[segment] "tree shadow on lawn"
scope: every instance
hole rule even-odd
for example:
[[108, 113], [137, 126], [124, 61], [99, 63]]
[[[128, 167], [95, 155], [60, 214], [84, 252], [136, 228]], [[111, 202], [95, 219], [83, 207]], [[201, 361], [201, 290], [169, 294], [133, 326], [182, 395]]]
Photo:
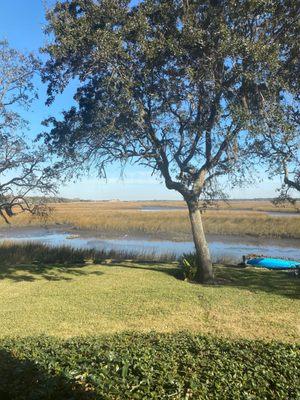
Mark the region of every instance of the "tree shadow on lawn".
[[263, 292], [286, 297], [293, 299], [300, 299], [300, 281], [298, 277], [294, 276], [291, 271], [274, 271], [249, 267], [246, 268], [230, 265], [219, 267], [221, 266], [215, 267], [215, 274], [217, 283], [216, 287], [233, 287], [247, 290], [253, 293]]
[[36, 280], [41, 278], [50, 281], [71, 281], [74, 277], [78, 276], [91, 275], [89, 274], [97, 275], [101, 275], [104, 273], [100, 271], [86, 271], [82, 268], [88, 265], [84, 264], [75, 264], [70, 265], [64, 264], [43, 264], [36, 263], [32, 264], [22, 264], [12, 265], [0, 264], [0, 280], [7, 279], [17, 282], [32, 282]]
[[127, 262], [121, 262], [117, 260], [112, 260], [108, 265], [114, 267], [119, 267], [133, 269], [141, 270], [145, 270], [159, 272], [166, 274], [175, 278], [183, 281], [184, 277], [182, 269], [175, 264], [171, 264], [170, 262], [166, 263], [155, 261], [133, 261], [129, 263]]
[[[239, 267], [235, 265], [227, 265], [223, 266], [214, 266], [216, 283], [213, 287], [233, 287], [246, 290], [253, 293], [262, 292], [278, 295], [294, 299], [300, 299], [300, 280], [289, 272], [258, 269], [250, 267], [248, 268]], [[99, 276], [105, 273], [101, 271], [87, 271], [83, 268], [88, 264], [73, 264], [69, 265], [65, 264], [36, 264], [25, 264], [13, 265], [0, 264], [0, 279], [9, 279], [16, 282], [32, 282], [38, 279], [44, 279], [48, 281], [71, 281], [74, 277], [91, 275], [91, 274]], [[169, 263], [145, 261], [128, 261], [112, 260], [108, 263], [103, 261], [103, 265], [108, 266], [125, 268], [139, 270], [147, 270], [166, 274], [176, 279], [181, 280], [184, 278], [182, 269], [175, 263]]]
[[[233, 287], [246, 290], [254, 293], [263, 292], [286, 297], [293, 299], [300, 299], [300, 282], [299, 278], [294, 276], [291, 272], [263, 270], [265, 269], [246, 268], [235, 265], [226, 265], [224, 266], [214, 266], [216, 285], [209, 285], [209, 286], [218, 288]], [[180, 267], [169, 263], [165, 264], [160, 262], [135, 262], [133, 263], [112, 262], [108, 265], [112, 266], [132, 269], [147, 270], [166, 274], [180, 280], [184, 279], [183, 271]]]
[[86, 387], [82, 387], [72, 379], [68, 379], [62, 374], [54, 374], [30, 360], [18, 359], [11, 353], [1, 348], [0, 353], [0, 400], [26, 400], [24, 399], [55, 400], [59, 399], [64, 400], [89, 400], [96, 399], [96, 395]]

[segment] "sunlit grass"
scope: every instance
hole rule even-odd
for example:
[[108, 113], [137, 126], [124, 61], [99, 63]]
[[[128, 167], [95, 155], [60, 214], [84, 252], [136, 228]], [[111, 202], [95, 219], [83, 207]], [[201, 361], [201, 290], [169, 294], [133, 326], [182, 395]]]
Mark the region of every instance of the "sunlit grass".
[[214, 286], [204, 286], [185, 282], [179, 279], [180, 274], [176, 263], [160, 263], [106, 260], [100, 264], [64, 265], [55, 263], [45, 264], [0, 264], [0, 324], [1, 328], [0, 336], [21, 336], [45, 334], [59, 337], [84, 336], [91, 334], [105, 334], [132, 330], [142, 332], [176, 332], [184, 330], [223, 337], [274, 340], [293, 342], [299, 338], [299, 300], [296, 299], [300, 280], [287, 273], [229, 267], [215, 266], [216, 277], [218, 284]]

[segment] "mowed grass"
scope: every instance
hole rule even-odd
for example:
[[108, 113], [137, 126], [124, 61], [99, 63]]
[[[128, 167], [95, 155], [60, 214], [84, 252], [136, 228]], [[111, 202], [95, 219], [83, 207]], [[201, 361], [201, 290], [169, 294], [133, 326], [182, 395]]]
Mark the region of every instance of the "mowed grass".
[[270, 341], [296, 342], [299, 338], [299, 279], [287, 273], [236, 267], [214, 266], [218, 285], [208, 286], [188, 283], [179, 279], [180, 273], [176, 262], [170, 263], [160, 263], [106, 260], [99, 264], [66, 265], [50, 264], [46, 265], [28, 264], [0, 264], [0, 337], [32, 336], [43, 334], [64, 338], [79, 336], [106, 334], [125, 331], [148, 332], [177, 332], [185, 330], [194, 333], [202, 333], [220, 337], [258, 339]]
[[[175, 240], [191, 240], [191, 229], [187, 211], [182, 202], [119, 202], [80, 202], [51, 204], [53, 210], [45, 224], [50, 225], [67, 225], [77, 229], [93, 231], [97, 231], [107, 236], [123, 235], [146, 236], [151, 238]], [[249, 235], [255, 237], [294, 238], [300, 238], [300, 215], [295, 217], [275, 217], [257, 211], [267, 209], [267, 203], [269, 203], [269, 209], [277, 211], [287, 209], [276, 209], [270, 202], [236, 202], [226, 206], [226, 202], [219, 207], [227, 207], [227, 209], [211, 209], [204, 212], [203, 217], [205, 231], [209, 234], [230, 235]], [[45, 222], [26, 214], [22, 214], [11, 219], [12, 226], [32, 226], [41, 225]], [[175, 210], [144, 212], [140, 209], [150, 206], [165, 206], [180, 207], [183, 209]], [[5, 222], [0, 220], [0, 226], [5, 227]]]

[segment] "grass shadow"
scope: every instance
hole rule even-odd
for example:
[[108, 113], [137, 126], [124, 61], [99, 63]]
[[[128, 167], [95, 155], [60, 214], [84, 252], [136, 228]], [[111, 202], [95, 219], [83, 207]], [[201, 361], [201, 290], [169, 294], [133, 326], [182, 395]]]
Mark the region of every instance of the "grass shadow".
[[[112, 260], [120, 263], [129, 259], [138, 262], [148, 256], [147, 263], [153, 263], [151, 257], [155, 258], [155, 255], [149, 255], [141, 253], [135, 254], [135, 252], [120, 252], [112, 250], [78, 249], [65, 246], [52, 247], [41, 243], [36, 243], [30, 242], [17, 244], [8, 242], [0, 245], [0, 259], [3, 260], [0, 264], [0, 279], [10, 279], [18, 282], [22, 281], [33, 282], [37, 277], [52, 281], [64, 280], [67, 281], [72, 279], [76, 276], [89, 274], [102, 275], [101, 271], [88, 272], [81, 268], [92, 262], [96, 264], [106, 263]], [[175, 256], [169, 255], [163, 261], [173, 261]], [[162, 262], [162, 260], [155, 259], [154, 263]]]
[[[299, 278], [294, 276], [291, 272], [283, 271], [272, 271], [264, 269], [250, 268], [244, 268], [233, 264], [221, 266], [216, 264], [214, 268], [216, 283], [213, 287], [233, 287], [250, 291], [254, 293], [263, 292], [286, 297], [293, 299], [300, 299], [300, 282]], [[182, 281], [184, 278], [182, 269], [174, 263], [164, 263], [141, 261], [139, 262], [135, 261], [131, 263], [127, 262], [119, 262], [111, 260], [110, 266], [132, 269], [147, 270], [166, 274]]]
[[163, 273], [173, 277], [179, 280], [184, 280], [183, 271], [174, 263], [164, 263], [156, 261], [135, 261], [129, 262], [127, 261], [121, 262], [118, 260], [111, 260], [111, 262], [107, 265], [111, 266], [132, 269], [141, 270], [145, 270]]
[[0, 280], [9, 279], [15, 282], [32, 282], [38, 279], [44, 279], [48, 281], [71, 281], [74, 277], [88, 275], [92, 274], [95, 275], [101, 275], [104, 273], [100, 271], [86, 271], [82, 268], [87, 264], [67, 265], [63, 264], [43, 264], [36, 263], [32, 264], [20, 264], [14, 265], [4, 264], [0, 264]]
[[80, 386], [75, 380], [67, 379], [66, 375], [52, 373], [34, 362], [26, 359], [19, 359], [5, 349], [0, 349], [0, 400], [7, 400], [35, 399], [44, 400], [56, 400], [58, 395], [60, 400], [89, 400], [96, 399], [96, 395], [92, 392]]
[[245, 268], [231, 265], [217, 266], [215, 270], [216, 281], [221, 283], [216, 286], [222, 287], [223, 286], [234, 287], [247, 290], [254, 293], [263, 292], [269, 293], [273, 295], [277, 295], [294, 299], [300, 299], [300, 281], [298, 277], [294, 276], [291, 271], [274, 271], [249, 267]]

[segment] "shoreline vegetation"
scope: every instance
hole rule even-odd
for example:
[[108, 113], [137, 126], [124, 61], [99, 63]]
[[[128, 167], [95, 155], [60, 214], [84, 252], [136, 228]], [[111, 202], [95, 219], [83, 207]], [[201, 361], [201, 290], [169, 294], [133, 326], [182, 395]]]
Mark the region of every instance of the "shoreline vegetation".
[[17, 243], [6, 241], [0, 244], [0, 258], [3, 262], [0, 265], [0, 274], [1, 272], [1, 265], [4, 266], [15, 264], [21, 265], [26, 264], [34, 264], [43, 266], [52, 263], [64, 265], [71, 265], [69, 264], [82, 265], [88, 263], [92, 264], [125, 261], [150, 262], [157, 263], [161, 262], [165, 263], [178, 261], [179, 258], [169, 253], [160, 255], [155, 253], [140, 252], [134, 251], [126, 251], [87, 249], [79, 249], [66, 246], [53, 246], [41, 243], [28, 242], [22, 243]]
[[[187, 210], [182, 202], [177, 201], [160, 202], [162, 201], [144, 202], [98, 201], [100, 202], [67, 202], [50, 204], [52, 211], [45, 222], [28, 214], [21, 214], [11, 219], [11, 227], [58, 226], [69, 226], [76, 230], [88, 230], [92, 232], [98, 231], [107, 235], [128, 235], [178, 241], [184, 241], [191, 240], [191, 233]], [[300, 214], [293, 216], [268, 215], [267, 212], [284, 213], [295, 213], [296, 209], [292, 207], [282, 208], [275, 207], [270, 201], [232, 201], [227, 204], [219, 202], [219, 208], [209, 209], [203, 212], [203, 221], [206, 234], [211, 234], [235, 236], [239, 235], [267, 238], [287, 238], [300, 239]], [[0, 221], [0, 229], [4, 230], [7, 226], [4, 221]], [[163, 208], [158, 211], [156, 207]], [[151, 211], [143, 212], [147, 209]]]

